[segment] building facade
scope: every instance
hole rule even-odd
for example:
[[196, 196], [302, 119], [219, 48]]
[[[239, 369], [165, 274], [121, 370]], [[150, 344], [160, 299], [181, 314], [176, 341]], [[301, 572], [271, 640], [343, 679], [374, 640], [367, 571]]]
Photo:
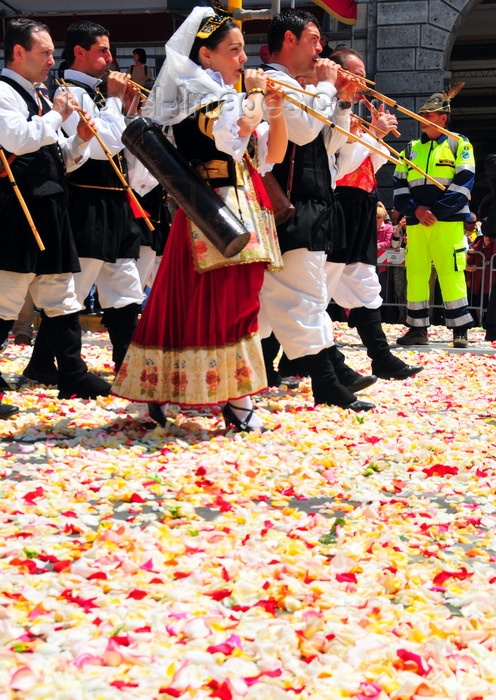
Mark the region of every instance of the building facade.
[[[417, 111], [431, 93], [447, 88], [450, 83], [463, 81], [466, 85], [454, 100], [451, 128], [467, 136], [474, 145], [477, 167], [472, 209], [476, 211], [487, 190], [483, 165], [485, 156], [496, 150], [494, 127], [496, 115], [496, 0], [358, 0], [358, 22], [353, 26], [342, 24], [309, 0], [281, 0], [282, 10], [292, 5], [312, 11], [321, 21], [324, 35], [331, 47], [341, 44], [351, 45], [364, 56], [369, 78], [376, 81], [376, 89], [407, 109]], [[105, 10], [95, 11], [96, 0], [91, 0], [81, 14], [109, 28], [121, 70], [127, 70], [134, 46], [145, 47], [149, 57], [149, 64], [156, 73], [164, 58], [164, 44], [193, 4], [195, 0], [145, 0], [141, 11], [136, 0], [125, 0], [126, 11], [116, 9], [117, 3], [105, 3]], [[50, 25], [59, 60], [67, 26], [78, 17], [68, 3], [51, 0], [18, 0], [14, 4], [0, 1], [1, 31], [10, 17], [14, 16], [13, 5]], [[258, 65], [259, 49], [265, 42], [268, 21], [257, 20], [243, 23], [250, 65]], [[400, 138], [389, 137], [392, 146], [399, 151], [411, 139], [419, 136], [419, 122], [396, 111], [399, 121]], [[393, 166], [387, 163], [379, 172], [380, 196], [389, 207], [392, 200], [391, 178]], [[270, 7], [270, 0], [243, 0], [243, 7], [249, 9]], [[207, 0], [197, 0], [199, 4], [207, 4]]]
[[[358, 22], [350, 33], [348, 44], [352, 43], [355, 35], [355, 47], [365, 56], [368, 74], [376, 83], [377, 91], [388, 96], [407, 109], [417, 111], [429, 95], [461, 80], [465, 85], [453, 101], [451, 129], [467, 136], [474, 145], [477, 167], [476, 185], [474, 189], [472, 209], [476, 211], [487, 190], [484, 169], [484, 159], [487, 154], [496, 151], [495, 129], [496, 107], [496, 3], [492, 0], [374, 0], [359, 3]], [[419, 136], [418, 122], [396, 111], [399, 121], [400, 139], [388, 138], [392, 146], [398, 151], [411, 139]], [[391, 201], [391, 175], [393, 166], [387, 164], [380, 172], [379, 183], [382, 197], [389, 205]], [[346, 30], [343, 24], [338, 29]]]

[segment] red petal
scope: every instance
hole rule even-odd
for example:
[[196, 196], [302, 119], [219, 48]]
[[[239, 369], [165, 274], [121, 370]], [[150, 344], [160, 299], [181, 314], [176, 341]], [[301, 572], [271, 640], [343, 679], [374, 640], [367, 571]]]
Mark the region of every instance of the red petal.
[[231, 595], [231, 590], [229, 589], [220, 589], [220, 590], [210, 593], [206, 594], [208, 595], [214, 599], [214, 600], [219, 601]]
[[138, 503], [146, 503], [146, 499], [142, 498], [139, 494], [135, 493], [134, 492], [130, 499], [131, 502]]
[[147, 596], [147, 591], [146, 591], [139, 589], [133, 589], [128, 595], [127, 597], [133, 599], [140, 600]]

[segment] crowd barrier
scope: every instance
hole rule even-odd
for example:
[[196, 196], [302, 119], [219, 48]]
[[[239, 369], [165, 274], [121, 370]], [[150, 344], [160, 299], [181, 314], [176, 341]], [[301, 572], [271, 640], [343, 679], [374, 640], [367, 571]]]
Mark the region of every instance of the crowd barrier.
[[[406, 284], [405, 249], [395, 249], [390, 248], [377, 250], [378, 272], [382, 290], [383, 305], [381, 311], [383, 321], [387, 323], [404, 323], [406, 316]], [[469, 308], [478, 327], [482, 324], [491, 293], [496, 294], [496, 254], [489, 260], [485, 259], [484, 254], [479, 250], [469, 255], [471, 264], [466, 266], [466, 273]], [[438, 325], [444, 323], [442, 299], [438, 281], [433, 265], [430, 284], [430, 309], [431, 323]]]

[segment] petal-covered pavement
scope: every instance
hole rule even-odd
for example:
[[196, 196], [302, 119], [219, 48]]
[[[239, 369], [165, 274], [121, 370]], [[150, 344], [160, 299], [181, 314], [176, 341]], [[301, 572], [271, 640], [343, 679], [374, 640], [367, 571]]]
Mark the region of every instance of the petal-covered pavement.
[[[92, 401], [58, 400], [56, 390], [28, 384], [3, 396], [23, 409], [17, 417], [0, 423], [0, 700], [166, 700], [170, 698], [270, 700], [301, 699], [496, 700], [496, 345], [484, 344], [482, 330], [469, 331], [476, 353], [449, 351], [447, 329], [434, 327], [429, 347], [398, 351], [404, 359], [426, 366], [422, 373], [404, 382], [379, 381], [365, 393], [378, 407], [363, 415], [331, 407], [313, 407], [308, 379], [296, 390], [274, 390], [258, 397], [259, 412], [270, 431], [247, 434], [226, 433], [220, 411], [170, 409], [171, 427], [159, 428], [149, 420], [145, 407], [112, 397]], [[110, 378], [112, 365], [105, 334], [87, 335], [84, 356], [92, 369]], [[355, 369], [370, 369], [355, 332], [338, 323], [336, 334]], [[0, 370], [9, 380], [21, 374], [31, 350], [10, 344], [0, 358]], [[402, 333], [401, 326], [386, 326], [391, 341]]]

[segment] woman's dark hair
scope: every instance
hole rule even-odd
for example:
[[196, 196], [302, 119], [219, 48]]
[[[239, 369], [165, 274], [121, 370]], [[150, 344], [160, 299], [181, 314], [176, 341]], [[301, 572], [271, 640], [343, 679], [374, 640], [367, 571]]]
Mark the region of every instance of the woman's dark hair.
[[270, 23], [267, 36], [270, 54], [280, 52], [283, 44], [286, 31], [290, 31], [299, 39], [302, 33], [309, 23], [313, 23], [320, 31], [320, 25], [317, 19], [310, 13], [306, 11], [294, 9], [290, 9], [275, 16]]
[[[205, 46], [213, 50], [219, 45], [230, 31], [237, 28], [237, 26], [231, 19], [227, 19], [211, 34], [206, 38], [204, 39], [196, 37], [190, 52], [189, 58], [198, 65], [201, 65], [199, 58], [199, 51], [202, 46]], [[209, 18], [207, 16], [202, 19], [199, 29], [206, 23]]]
[[141, 48], [135, 48], [132, 53], [137, 55], [138, 57], [138, 61], [143, 64], [146, 64], [147, 59], [147, 55], [145, 50]]
[[48, 26], [37, 21], [25, 18], [18, 18], [12, 20], [7, 24], [4, 41], [4, 56], [6, 64], [12, 62], [14, 58], [13, 51], [15, 45], [19, 45], [28, 51], [32, 50], [33, 34], [44, 31], [49, 32]]
[[97, 38], [101, 36], [109, 36], [109, 31], [99, 24], [86, 20], [82, 20], [73, 23], [69, 26], [66, 33], [65, 48], [66, 57], [69, 65], [72, 65], [75, 59], [74, 50], [75, 46], [80, 46], [86, 50], [90, 50], [92, 45], [96, 43]]

